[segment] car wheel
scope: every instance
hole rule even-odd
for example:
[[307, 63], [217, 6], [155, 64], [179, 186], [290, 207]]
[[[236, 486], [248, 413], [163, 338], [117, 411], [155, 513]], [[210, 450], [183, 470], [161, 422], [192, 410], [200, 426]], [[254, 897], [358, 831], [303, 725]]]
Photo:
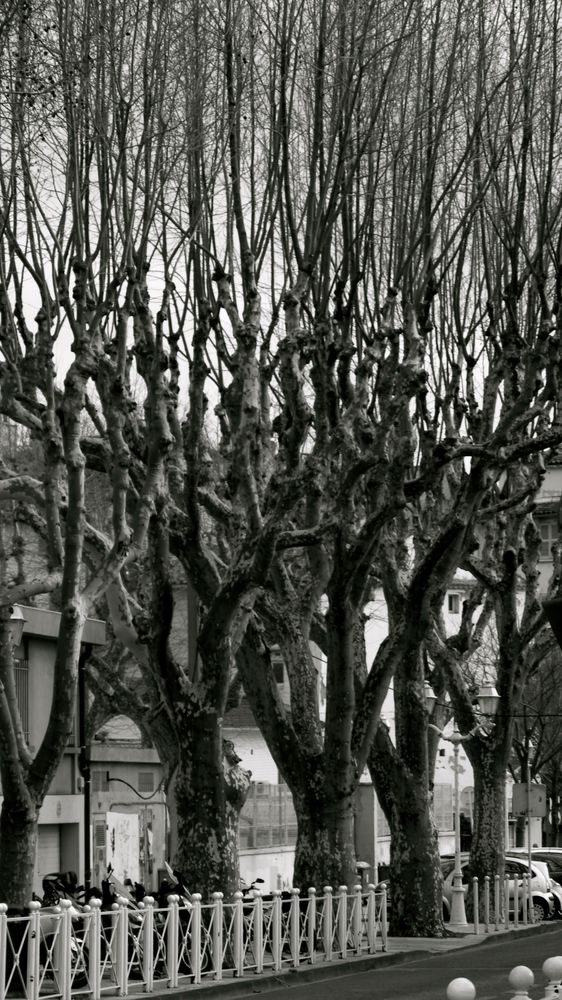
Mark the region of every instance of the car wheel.
[[539, 899], [533, 899], [533, 914], [534, 922], [537, 923], [547, 920], [549, 915], [549, 911], [545, 902]]

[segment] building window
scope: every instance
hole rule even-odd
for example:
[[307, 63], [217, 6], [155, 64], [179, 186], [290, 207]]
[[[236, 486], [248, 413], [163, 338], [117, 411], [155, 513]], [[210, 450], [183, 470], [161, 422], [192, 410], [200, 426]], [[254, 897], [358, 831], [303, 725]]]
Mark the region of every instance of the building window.
[[460, 595], [457, 593], [449, 593], [448, 596], [448, 611], [453, 614], [459, 614], [460, 610]]
[[107, 770], [93, 769], [91, 773], [91, 788], [93, 792], [103, 792], [109, 790], [108, 774]]
[[141, 793], [149, 793], [154, 791], [154, 772], [138, 772], [138, 791]]
[[453, 789], [451, 784], [439, 784], [435, 783], [433, 787], [433, 811], [435, 824], [438, 830], [443, 831], [449, 831], [453, 829]]
[[14, 679], [16, 691], [16, 697], [25, 741], [29, 743], [30, 736], [29, 729], [29, 677], [28, 660], [18, 659], [14, 659]]
[[555, 518], [550, 520], [541, 520], [538, 524], [541, 536], [540, 557], [540, 561], [552, 561], [552, 545], [558, 542], [559, 534], [558, 524]]

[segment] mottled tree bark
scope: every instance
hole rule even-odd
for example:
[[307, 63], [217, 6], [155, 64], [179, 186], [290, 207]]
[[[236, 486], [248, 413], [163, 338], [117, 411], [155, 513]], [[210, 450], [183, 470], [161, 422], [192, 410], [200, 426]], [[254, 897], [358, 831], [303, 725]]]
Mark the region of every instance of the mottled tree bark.
[[196, 716], [190, 715], [184, 732], [179, 735], [179, 760], [175, 776], [175, 805], [178, 815], [176, 866], [182, 872], [191, 891], [200, 892], [207, 901], [213, 891], [222, 891], [229, 900], [239, 888], [238, 825], [240, 812], [248, 792], [251, 773], [239, 767], [239, 760], [230, 741], [223, 743], [221, 729], [216, 713], [209, 711]]

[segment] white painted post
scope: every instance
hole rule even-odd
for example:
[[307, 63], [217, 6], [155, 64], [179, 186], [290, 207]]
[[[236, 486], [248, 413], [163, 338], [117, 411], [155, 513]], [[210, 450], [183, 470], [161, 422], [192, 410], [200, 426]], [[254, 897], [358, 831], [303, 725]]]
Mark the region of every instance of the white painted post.
[[338, 922], [338, 936], [342, 960], [347, 957], [347, 885], [340, 885], [338, 889], [339, 899]]
[[26, 989], [28, 1000], [38, 1000], [39, 996], [40, 942], [40, 914], [41, 904], [37, 901], [32, 901], [27, 905], [30, 913], [27, 941], [27, 956]]
[[300, 889], [292, 887], [290, 891], [291, 895], [290, 908], [290, 943], [292, 966], [298, 968], [300, 961]]
[[237, 891], [234, 895], [233, 939], [232, 945], [233, 949], [234, 967], [234, 972], [235, 976], [242, 976], [244, 971], [244, 961], [243, 908], [243, 895], [241, 891]]
[[383, 953], [387, 948], [387, 934], [388, 930], [387, 909], [387, 888], [385, 883], [382, 890], [381, 909], [381, 943]]
[[7, 944], [7, 932], [8, 928], [7, 919], [7, 904], [0, 902], [0, 997], [4, 997], [6, 990], [6, 966]]
[[543, 963], [542, 968], [543, 974], [547, 980], [543, 1000], [557, 1000], [560, 994], [559, 988], [562, 983], [562, 956], [555, 956], [548, 959]]
[[528, 989], [534, 984], [534, 976], [531, 970], [527, 967], [522, 965], [513, 968], [510, 973], [508, 979], [510, 986], [516, 990], [511, 1000], [522, 1000], [529, 997]]
[[509, 880], [507, 876], [504, 876], [504, 920], [505, 930], [509, 929], [510, 898], [509, 884]]
[[127, 954], [128, 932], [128, 921], [127, 900], [122, 897], [117, 897], [116, 901], [112, 906], [112, 910], [115, 910], [115, 917], [116, 927], [114, 939], [116, 945], [115, 966], [118, 989], [119, 996], [128, 996], [128, 963]]
[[279, 971], [282, 967], [282, 913], [281, 890], [277, 889], [272, 891], [272, 905], [270, 929], [270, 937], [273, 960], [273, 965], [274, 971]]
[[310, 963], [313, 964], [316, 959], [316, 936], [317, 908], [316, 889], [313, 887], [309, 887], [308, 894], [308, 919], [307, 923], [308, 957]]
[[87, 940], [87, 944], [89, 956], [89, 968], [88, 972], [90, 985], [92, 991], [91, 1000], [100, 1000], [101, 988], [101, 907], [102, 903], [100, 899], [93, 897], [88, 905], [90, 913], [88, 924]]
[[354, 885], [354, 901], [353, 910], [352, 933], [352, 938], [354, 950], [356, 954], [361, 954], [362, 926], [362, 888], [361, 884]]
[[59, 948], [57, 958], [59, 986], [62, 996], [62, 1000], [70, 1000], [71, 996], [71, 948], [72, 926], [71, 910], [72, 904], [69, 899], [63, 898], [58, 902], [62, 912], [57, 941]]
[[477, 876], [473, 876], [472, 880], [473, 900], [473, 927], [475, 935], [479, 933], [479, 885]]
[[194, 984], [200, 984], [201, 980], [201, 915], [201, 901], [202, 897], [200, 893], [192, 893], [192, 899], [193, 907], [191, 929], [191, 962]]
[[516, 876], [514, 879], [514, 925], [517, 930], [519, 923], [519, 911], [520, 889], [519, 880]]
[[155, 901], [152, 896], [146, 895], [143, 900], [144, 905], [143, 910], [143, 922], [141, 931], [142, 935], [142, 967], [143, 979], [145, 983], [145, 992], [153, 992], [154, 972], [154, 907]]
[[255, 889], [253, 902], [254, 908], [253, 933], [253, 947], [256, 966], [255, 973], [263, 973], [263, 899], [259, 891]]
[[486, 875], [484, 878], [484, 929], [486, 934], [488, 934], [490, 930], [490, 877]]
[[523, 915], [523, 924], [528, 925], [528, 916], [530, 912], [530, 887], [529, 878], [525, 873], [523, 876], [522, 903]]
[[472, 982], [465, 978], [459, 977], [449, 983], [447, 989], [446, 994], [447, 1000], [475, 1000], [476, 994], [476, 990]]
[[223, 964], [222, 960], [223, 950], [223, 892], [213, 892], [212, 897], [214, 906], [212, 928], [211, 945], [212, 943], [212, 959], [214, 974], [214, 979], [218, 981], [222, 981], [222, 968]]
[[[167, 896], [168, 912], [166, 935], [166, 962], [169, 979], [169, 988], [175, 988], [178, 986], [179, 976], [179, 903], [180, 899], [179, 894], [171, 894]], [[188, 955], [191, 962], [192, 956]]]
[[[48, 947], [50, 955], [46, 956], [46, 960], [53, 970], [60, 994], [63, 995], [64, 991], [64, 971], [63, 966], [65, 961], [62, 923], [63, 917], [63, 911], [59, 900], [59, 904], [50, 908], [50, 912], [57, 915], [52, 919], [52, 925], [54, 929], [54, 942], [49, 941]], [[41, 914], [39, 919], [41, 925]]]
[[333, 888], [330, 886], [325, 886], [323, 890], [324, 895], [323, 906], [323, 919], [324, 953], [326, 961], [331, 961], [333, 952]]

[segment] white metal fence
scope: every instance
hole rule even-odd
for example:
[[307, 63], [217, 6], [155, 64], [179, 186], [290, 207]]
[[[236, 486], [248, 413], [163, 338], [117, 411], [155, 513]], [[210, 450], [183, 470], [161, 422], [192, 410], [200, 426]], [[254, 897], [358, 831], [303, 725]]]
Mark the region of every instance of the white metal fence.
[[146, 897], [138, 910], [132, 910], [123, 897], [108, 911], [102, 911], [100, 901], [94, 898], [76, 919], [70, 901], [62, 899], [57, 907], [42, 908], [39, 902], [30, 902], [24, 915], [11, 915], [6, 904], [0, 904], [0, 1000], [10, 996], [31, 1000], [47, 995], [64, 1000], [81, 995], [97, 1000], [108, 995], [127, 996], [134, 986], [147, 993], [188, 983], [198, 984], [205, 978], [219, 979], [254, 974], [376, 951], [387, 947], [386, 894], [369, 885], [366, 890], [357, 885], [350, 894], [343, 885], [335, 892], [327, 886], [319, 896], [312, 888], [305, 898], [295, 888], [286, 893], [276, 891], [264, 898], [257, 892], [252, 899], [237, 892], [233, 903], [224, 902], [222, 893], [215, 893], [210, 904], [203, 904], [199, 894], [193, 894], [192, 903], [183, 905], [177, 895], [168, 896], [168, 907], [158, 907], [152, 897]]

